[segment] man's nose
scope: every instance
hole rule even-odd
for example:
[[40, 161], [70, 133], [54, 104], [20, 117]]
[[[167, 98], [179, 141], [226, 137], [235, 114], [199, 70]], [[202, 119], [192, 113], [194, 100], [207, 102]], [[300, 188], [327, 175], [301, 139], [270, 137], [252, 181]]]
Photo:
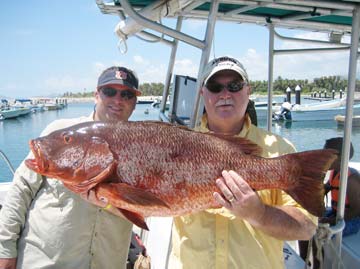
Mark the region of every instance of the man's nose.
[[227, 87], [224, 87], [220, 93], [220, 97], [226, 99], [230, 98], [231, 97], [231, 93], [229, 92]]
[[122, 97], [121, 96], [121, 91], [118, 90], [116, 94], [113, 98], [114, 102], [119, 103], [120, 103], [124, 102], [124, 98]]

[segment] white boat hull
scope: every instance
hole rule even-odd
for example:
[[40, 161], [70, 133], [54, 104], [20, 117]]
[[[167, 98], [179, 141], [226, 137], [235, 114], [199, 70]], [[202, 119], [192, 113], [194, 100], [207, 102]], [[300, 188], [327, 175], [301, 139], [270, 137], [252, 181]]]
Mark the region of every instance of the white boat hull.
[[[343, 107], [339, 107], [326, 109], [318, 109], [310, 110], [312, 109], [302, 110], [291, 110], [288, 115], [285, 116], [285, 113], [283, 113], [284, 117], [280, 118], [279, 120], [291, 121], [295, 122], [296, 121], [333, 121], [336, 115], [345, 115], [346, 113], [346, 109], [343, 105]], [[360, 104], [358, 104], [353, 106], [353, 114], [360, 114]]]

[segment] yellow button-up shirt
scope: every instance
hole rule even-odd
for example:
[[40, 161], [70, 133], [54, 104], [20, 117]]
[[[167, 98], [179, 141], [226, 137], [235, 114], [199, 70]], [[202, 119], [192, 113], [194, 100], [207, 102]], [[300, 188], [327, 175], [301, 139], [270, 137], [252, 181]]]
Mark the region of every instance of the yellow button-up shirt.
[[[284, 268], [283, 249], [283, 241], [270, 236], [257, 229], [253, 228], [248, 222], [234, 216], [231, 212], [224, 208], [207, 210], [196, 214], [183, 216], [174, 218], [172, 233], [172, 250], [170, 255], [168, 269], [199, 269], [204, 268], [208, 269], [213, 268], [220, 269], [247, 268]], [[262, 157], [274, 157], [285, 154], [295, 152], [294, 146], [287, 140], [257, 127], [251, 124], [250, 118], [247, 116], [244, 126], [238, 136], [246, 138], [256, 143], [263, 149]], [[315, 221], [316, 219], [299, 206], [291, 197], [281, 190], [263, 190], [258, 192], [259, 196], [264, 203], [271, 205], [290, 205], [300, 208], [304, 213]], [[200, 127], [195, 129], [204, 132], [208, 132], [206, 114], [202, 120]]]

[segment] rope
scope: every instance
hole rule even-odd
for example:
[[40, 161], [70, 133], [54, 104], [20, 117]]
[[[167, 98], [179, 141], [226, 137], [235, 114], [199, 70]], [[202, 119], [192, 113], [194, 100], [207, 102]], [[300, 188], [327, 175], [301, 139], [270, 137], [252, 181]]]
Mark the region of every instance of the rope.
[[[128, 49], [127, 45], [126, 40], [125, 38], [120, 38], [120, 39], [117, 45], [119, 51], [123, 54], [124, 54], [126, 53]], [[121, 47], [121, 44], [123, 43], [124, 45], [124, 51]]]
[[[316, 234], [313, 237], [310, 241], [314, 240], [315, 244], [316, 244], [317, 250], [316, 257], [319, 262], [319, 269], [323, 269], [324, 267], [323, 258], [323, 249], [325, 244], [328, 244], [336, 257], [340, 262], [341, 268], [345, 268], [341, 258], [340, 253], [338, 253], [335, 247], [334, 242], [330, 239], [333, 237], [333, 233], [330, 228], [330, 225], [327, 223], [319, 223]], [[309, 242], [309, 244], [306, 262], [308, 263], [309, 253], [309, 248], [311, 248], [313, 242]]]
[[310, 256], [310, 255], [312, 252], [312, 246], [314, 239], [315, 235], [309, 240], [308, 244], [307, 253], [305, 263], [304, 269], [311, 269], [312, 265], [311, 267]]

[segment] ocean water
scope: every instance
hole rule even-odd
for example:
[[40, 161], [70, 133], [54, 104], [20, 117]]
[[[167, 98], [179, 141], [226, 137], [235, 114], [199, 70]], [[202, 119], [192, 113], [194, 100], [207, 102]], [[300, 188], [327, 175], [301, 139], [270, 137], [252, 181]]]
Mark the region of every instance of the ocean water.
[[[51, 122], [57, 119], [64, 118], [72, 118], [90, 114], [93, 109], [93, 103], [71, 103], [65, 109], [54, 111], [47, 111], [30, 114], [22, 117], [0, 121], [0, 150], [4, 152], [9, 159], [14, 168], [16, 169], [29, 152], [28, 141], [39, 136], [42, 130]], [[335, 121], [325, 121], [323, 122], [304, 122], [282, 123], [273, 123], [273, 127], [272, 131], [290, 140], [296, 147], [298, 151], [301, 151], [322, 148], [326, 139], [337, 136], [343, 136], [343, 128], [338, 128]], [[158, 109], [152, 108], [150, 104], [139, 104], [129, 120], [158, 120]], [[352, 141], [354, 146], [355, 154], [352, 161], [360, 162], [360, 128], [354, 128], [352, 132]], [[12, 181], [12, 173], [2, 158], [0, 158], [0, 182]], [[259, 127], [266, 128], [266, 121], [259, 121]], [[144, 113], [147, 109], [148, 114]]]

